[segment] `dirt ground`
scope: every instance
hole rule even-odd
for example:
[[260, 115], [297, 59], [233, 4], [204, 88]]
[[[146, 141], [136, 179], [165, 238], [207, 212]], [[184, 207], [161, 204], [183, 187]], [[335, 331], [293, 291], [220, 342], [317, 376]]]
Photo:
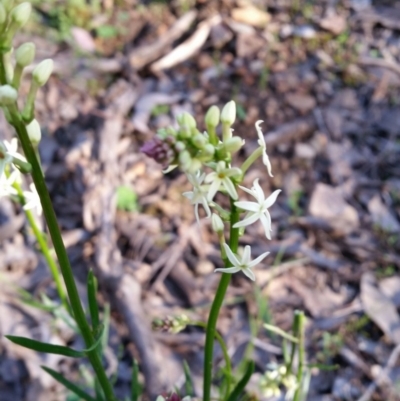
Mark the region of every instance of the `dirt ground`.
[[[180, 194], [190, 188], [184, 175], [176, 171], [164, 176], [160, 166], [140, 153], [139, 148], [160, 128], [171, 125], [182, 111], [194, 113], [200, 127], [208, 106], [235, 100], [239, 111], [234, 131], [247, 141], [238, 158], [243, 159], [258, 146], [254, 123], [261, 118], [274, 175], [271, 179], [260, 161], [251, 170], [244, 185], [259, 177], [265, 191], [283, 190], [272, 209], [273, 240], [267, 241], [259, 224], [251, 226], [240, 245], [252, 244], [253, 256], [270, 250], [271, 254], [255, 271], [255, 285], [242, 275], [234, 275], [218, 325], [235, 366], [239, 365], [248, 345], [252, 341], [256, 372], [248, 388], [254, 399], [265, 399], [256, 386], [268, 363], [282, 361], [281, 340], [261, 327], [264, 321], [289, 331], [296, 308], [307, 312], [306, 338], [308, 363], [332, 366], [329, 370], [313, 368], [308, 401], [360, 400], [400, 401], [400, 111], [400, 2], [377, 0], [267, 0], [107, 1], [89, 19], [95, 25], [71, 24], [71, 35], [59, 39], [50, 2], [35, 2], [36, 19], [16, 41], [34, 40], [38, 49], [37, 60], [53, 57], [56, 72], [39, 96], [36, 114], [45, 134], [40, 149], [45, 173], [68, 252], [84, 298], [86, 276], [91, 267], [100, 280], [99, 303], [111, 306], [110, 340], [106, 355], [107, 372], [114, 375], [116, 391], [121, 400], [129, 394], [133, 358], [137, 358], [149, 397], [184, 383], [183, 360], [189, 364], [197, 393], [201, 391], [203, 330], [192, 326], [177, 334], [154, 328], [153, 320], [184, 314], [204, 322], [220, 276], [212, 271], [220, 265], [218, 243], [206, 218], [197, 225], [191, 204]], [[50, 274], [30, 232], [22, 210], [6, 198], [0, 198], [0, 401], [64, 401], [68, 395], [39, 366], [46, 365], [82, 382], [88, 367], [60, 356], [43, 356], [13, 345], [3, 337], [7, 334], [21, 335], [82, 348], [81, 340], [61, 318], [22, 302], [20, 287], [39, 300], [42, 293], [58, 301]], [[0, 135], [7, 139], [13, 134], [1, 116]], [[121, 187], [133, 197], [128, 201], [121, 200]], [[216, 365], [223, 361], [220, 349], [215, 348]]]

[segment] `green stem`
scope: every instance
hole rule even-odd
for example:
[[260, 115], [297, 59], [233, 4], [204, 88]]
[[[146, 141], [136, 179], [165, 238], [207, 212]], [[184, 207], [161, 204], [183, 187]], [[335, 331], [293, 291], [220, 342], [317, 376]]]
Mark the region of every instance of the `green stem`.
[[[28, 161], [32, 166], [32, 177], [42, 205], [44, 214], [60, 267], [69, 298], [74, 317], [84, 339], [87, 348], [91, 348], [94, 344], [95, 340], [83, 309], [68, 257], [64, 244], [50, 197], [42, 172], [40, 165], [35, 154], [35, 150], [30, 141], [25, 126], [15, 104], [15, 106], [9, 108], [12, 124], [16, 131], [21, 142], [24, 153]], [[87, 353], [89, 360], [103, 389], [107, 401], [116, 401], [113, 390], [104, 369], [99, 355], [96, 348]]]
[[[227, 375], [226, 373], [227, 380], [227, 384], [226, 393], [224, 399], [227, 399], [229, 392], [231, 382], [232, 372], [232, 368], [230, 359], [228, 351], [225, 343], [224, 340], [217, 330], [215, 332], [215, 337], [218, 342], [220, 345], [223, 355], [226, 367]], [[197, 321], [193, 322], [190, 322], [191, 325], [202, 327], [206, 329], [207, 328], [207, 324], [201, 321]]]
[[253, 151], [253, 152], [245, 161], [240, 168], [242, 172], [243, 177], [244, 176], [249, 167], [262, 155], [263, 149], [260, 147], [257, 148], [257, 149]]
[[1, 52], [0, 55], [0, 81], [1, 85], [4, 85], [8, 83], [7, 79], [7, 75], [5, 65], [5, 56], [3, 52]]
[[297, 320], [298, 334], [299, 343], [298, 346], [298, 355], [299, 361], [298, 359], [297, 381], [298, 387], [296, 391], [294, 396], [293, 401], [301, 401], [303, 392], [303, 372], [305, 364], [305, 340], [304, 329], [305, 317], [303, 311], [295, 311], [295, 319]]
[[[221, 307], [230, 281], [231, 275], [224, 272], [221, 276], [219, 284], [211, 308], [207, 324], [205, 345], [204, 354], [204, 367], [203, 371], [204, 375], [203, 388], [203, 401], [211, 401], [211, 394], [213, 359], [214, 338], [216, 335], [216, 325], [219, 313]], [[239, 240], [239, 229], [233, 227], [234, 224], [239, 221], [239, 212], [235, 205], [233, 200], [231, 199], [230, 237], [229, 245], [233, 253], [237, 252]], [[228, 267], [229, 261], [225, 259], [225, 266]]]
[[[61, 301], [66, 310], [71, 314], [71, 310], [68, 301], [66, 293], [62, 283], [59, 271], [57, 265], [52, 256], [49, 248], [45, 239], [44, 235], [41, 231], [36, 223], [33, 213], [29, 210], [24, 210], [26, 216], [34, 234], [39, 245], [41, 251], [48, 265], [54, 281], [56, 286], [57, 291]], [[25, 198], [21, 187], [16, 181], [13, 185], [17, 192], [22, 205], [25, 205]]]

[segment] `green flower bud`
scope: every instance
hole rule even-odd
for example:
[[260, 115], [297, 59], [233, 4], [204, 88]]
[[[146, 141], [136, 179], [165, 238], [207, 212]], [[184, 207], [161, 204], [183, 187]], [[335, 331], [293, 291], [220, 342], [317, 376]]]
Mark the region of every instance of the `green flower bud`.
[[224, 228], [224, 225], [222, 220], [219, 215], [218, 215], [215, 213], [213, 213], [211, 218], [212, 226], [213, 231], [217, 233], [223, 232]]
[[203, 149], [206, 144], [207, 144], [207, 140], [206, 138], [203, 134], [199, 133], [192, 138], [192, 143], [199, 149]]
[[189, 152], [186, 149], [179, 154], [179, 162], [183, 170], [186, 171], [188, 170], [191, 164], [192, 160], [192, 159]]
[[196, 122], [193, 116], [186, 112], [184, 112], [180, 117], [179, 122], [181, 126], [189, 129], [190, 130], [196, 128]]
[[39, 124], [37, 120], [35, 119], [33, 119], [27, 126], [26, 124], [26, 129], [30, 140], [33, 144], [37, 145], [40, 142], [41, 138], [41, 129]]
[[207, 126], [217, 127], [219, 123], [220, 119], [220, 111], [218, 107], [214, 105], [208, 109], [208, 110], [205, 116], [205, 122]]
[[229, 102], [223, 107], [221, 114], [221, 122], [230, 126], [235, 122], [236, 116], [236, 106], [234, 101], [233, 100]]
[[31, 12], [32, 8], [30, 3], [26, 2], [24, 2], [12, 9], [11, 14], [10, 12], [11, 21], [19, 28], [23, 27], [27, 22], [29, 19]]
[[6, 21], [7, 17], [7, 13], [5, 8], [1, 2], [0, 4], [0, 25], [3, 25]]
[[202, 165], [201, 161], [195, 158], [193, 158], [187, 171], [192, 174], [195, 174], [202, 166]]
[[53, 66], [54, 64], [52, 59], [45, 59], [37, 65], [34, 69], [32, 73], [32, 76], [34, 81], [38, 86], [42, 86], [45, 85], [49, 78], [53, 70]]
[[229, 138], [223, 142], [223, 146], [226, 150], [228, 152], [232, 154], [236, 152], [244, 145], [245, 141], [241, 138], [237, 136], [235, 137], [233, 137]]
[[19, 46], [15, 53], [16, 62], [19, 66], [23, 68], [31, 64], [35, 56], [35, 47], [34, 43], [30, 42], [22, 44], [20, 47]]
[[186, 149], [186, 145], [183, 142], [179, 141], [180, 142], [176, 142], [174, 146], [176, 151], [179, 152], [181, 152], [185, 150]]
[[17, 92], [12, 86], [8, 85], [4, 85], [0, 86], [0, 104], [1, 106], [5, 106], [9, 105], [13, 103], [17, 100], [18, 94]]

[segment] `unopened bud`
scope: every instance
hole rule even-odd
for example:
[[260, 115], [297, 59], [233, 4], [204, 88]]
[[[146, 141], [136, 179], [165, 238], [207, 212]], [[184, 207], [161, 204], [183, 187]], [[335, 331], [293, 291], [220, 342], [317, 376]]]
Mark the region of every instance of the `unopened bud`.
[[187, 171], [190, 167], [192, 159], [189, 152], [186, 149], [179, 154], [179, 161], [181, 166], [184, 171]]
[[12, 86], [8, 85], [4, 85], [0, 86], [0, 105], [2, 106], [6, 106], [11, 104], [15, 102], [17, 99], [18, 94], [16, 90]]
[[194, 144], [197, 148], [202, 149], [203, 149], [206, 144], [207, 144], [207, 140], [205, 136], [203, 134], [199, 133], [192, 138], [193, 145]]
[[206, 114], [205, 118], [205, 122], [207, 126], [210, 126], [215, 127], [219, 124], [220, 118], [220, 111], [218, 107], [214, 105], [210, 107]]
[[34, 43], [30, 42], [22, 44], [20, 47], [19, 46], [15, 53], [16, 63], [23, 68], [31, 64], [35, 56], [35, 47]]
[[41, 138], [41, 129], [39, 124], [37, 120], [35, 119], [33, 119], [27, 126], [26, 124], [26, 129], [30, 140], [33, 144], [37, 145], [40, 142]]
[[199, 159], [195, 158], [194, 157], [191, 161], [190, 165], [187, 170], [189, 173], [193, 174], [197, 173], [197, 171], [201, 169], [202, 165], [201, 161]]
[[32, 8], [30, 3], [26, 2], [24, 2], [17, 6], [11, 11], [10, 16], [13, 23], [19, 28], [23, 27], [27, 22], [29, 19], [31, 12]]
[[210, 144], [206, 144], [202, 151], [202, 154], [206, 156], [211, 157], [214, 155], [215, 151], [215, 150], [214, 146]]
[[241, 138], [237, 136], [229, 138], [223, 142], [223, 145], [227, 152], [231, 153], [235, 153], [236, 152], [244, 145], [245, 141]]
[[14, 1], [15, 0], [1, 0], [1, 2], [4, 7], [4, 9], [8, 12], [12, 8]]
[[215, 213], [213, 213], [211, 218], [212, 226], [213, 231], [217, 233], [223, 232], [224, 228], [224, 225], [222, 220], [219, 215], [218, 215]]
[[180, 117], [179, 121], [181, 126], [189, 129], [193, 129], [197, 127], [194, 117], [187, 112], [184, 112]]
[[37, 65], [34, 69], [32, 73], [32, 76], [34, 81], [38, 86], [42, 86], [45, 85], [49, 78], [53, 70], [53, 64], [54, 64], [52, 59], [45, 59]]
[[222, 123], [228, 124], [230, 127], [235, 122], [236, 116], [236, 106], [234, 101], [233, 100], [229, 102], [223, 107], [221, 114], [221, 119]]

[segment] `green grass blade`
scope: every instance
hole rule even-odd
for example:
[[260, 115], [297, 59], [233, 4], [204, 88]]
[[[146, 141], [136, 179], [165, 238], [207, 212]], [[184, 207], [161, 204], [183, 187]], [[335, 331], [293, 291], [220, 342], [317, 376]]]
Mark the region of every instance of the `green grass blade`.
[[141, 386], [139, 382], [139, 367], [137, 362], [136, 359], [133, 359], [132, 373], [131, 394], [131, 401], [138, 401], [142, 391]]
[[240, 381], [237, 384], [232, 392], [229, 396], [227, 400], [228, 401], [237, 401], [244, 390], [252, 375], [254, 371], [255, 367], [254, 361], [249, 361], [246, 371], [244, 375]]
[[67, 347], [63, 346], [40, 342], [38, 341], [23, 337], [7, 335], [5, 337], [14, 343], [29, 349], [44, 353], [55, 354], [76, 358], [85, 357], [85, 353], [82, 351], [77, 351]]
[[191, 373], [190, 368], [185, 359], [183, 362], [183, 366], [185, 377], [185, 396], [194, 396], [194, 390], [193, 381]]
[[53, 377], [53, 378], [64, 386], [69, 390], [78, 396], [85, 401], [98, 401], [83, 390], [75, 384], [71, 382], [62, 375], [59, 373], [47, 367], [43, 366], [40, 367], [44, 370]]
[[88, 275], [87, 282], [88, 303], [92, 324], [92, 329], [94, 333], [99, 325], [99, 313], [97, 301], [96, 297], [98, 284], [95, 276], [94, 275], [92, 270], [90, 270]]

